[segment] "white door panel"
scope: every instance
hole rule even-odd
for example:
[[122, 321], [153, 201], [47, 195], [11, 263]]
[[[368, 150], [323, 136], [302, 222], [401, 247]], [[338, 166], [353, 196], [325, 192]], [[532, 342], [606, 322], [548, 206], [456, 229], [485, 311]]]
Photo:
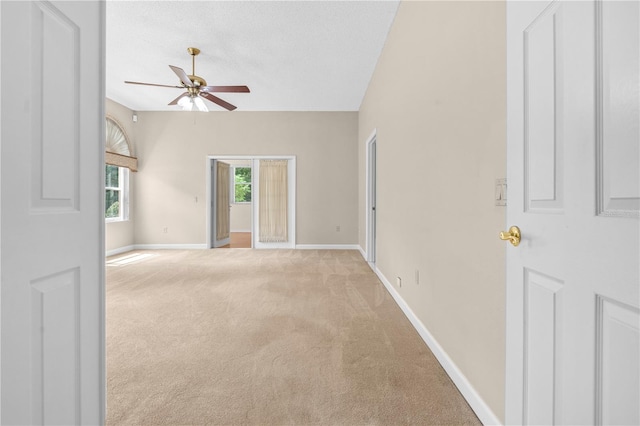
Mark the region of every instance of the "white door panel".
[[601, 67], [597, 76], [599, 105], [597, 120], [599, 135], [597, 142], [597, 153], [599, 214], [609, 216], [625, 216], [638, 217], [640, 210], [640, 170], [636, 161], [640, 156], [638, 116], [640, 113], [638, 103], [638, 80], [640, 41], [638, 31], [640, 16], [640, 7], [637, 1], [629, 2], [612, 2], [606, 1], [598, 3], [598, 17], [599, 30], [597, 34], [598, 62]]
[[507, 423], [540, 424], [639, 424], [640, 375], [638, 371], [639, 246], [640, 169], [639, 132], [639, 2], [537, 2], [510, 1], [507, 5], [508, 110], [508, 175], [509, 187], [508, 224], [521, 227], [522, 245], [507, 248], [507, 364], [506, 417]]
[[2, 183], [1, 266], [1, 423], [6, 424], [99, 424], [104, 417], [103, 293], [104, 289], [104, 217], [103, 162], [104, 120], [103, 55], [104, 5], [97, 2], [1, 2], [2, 107], [1, 164]]

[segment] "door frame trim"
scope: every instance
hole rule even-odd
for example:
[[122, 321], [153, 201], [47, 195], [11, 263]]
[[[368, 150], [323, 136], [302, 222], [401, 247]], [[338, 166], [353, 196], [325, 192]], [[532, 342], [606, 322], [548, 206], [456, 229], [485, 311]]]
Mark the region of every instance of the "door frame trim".
[[374, 142], [377, 142], [377, 128], [374, 128], [371, 134], [365, 141], [365, 226], [365, 258], [370, 264], [375, 264], [375, 242], [373, 238], [374, 232], [374, 225], [372, 210], [373, 177], [377, 177], [377, 167], [376, 170], [376, 176], [372, 176], [371, 151], [371, 147]]
[[[2, 302], [2, 279], [0, 278], [0, 419], [2, 419], [2, 385], [1, 387], [2, 379], [2, 367], [1, 369], [2, 361], [2, 331]], [[0, 119], [0, 162], [1, 164], [2, 140], [2, 120]], [[1, 93], [2, 91], [2, 68], [0, 65], [0, 99], [2, 99]], [[0, 5], [0, 36], [2, 33], [2, 5]], [[0, 246], [0, 277], [1, 277], [2, 268], [1, 243]], [[0, 224], [2, 223], [1, 207], [2, 203], [2, 197], [0, 193]], [[100, 386], [106, 390], [106, 380]], [[103, 312], [100, 312], [101, 318], [103, 322], [105, 317]], [[2, 117], [2, 106], [0, 101], [0, 118]], [[2, 46], [0, 42], [0, 59], [2, 56]], [[1, 240], [1, 228], [3, 227], [0, 226], [0, 242]], [[103, 421], [104, 417], [101, 412], [101, 420]], [[0, 188], [2, 179], [0, 174]], [[101, 367], [104, 364], [101, 359]], [[101, 210], [104, 210], [104, 206]], [[100, 234], [104, 237], [104, 234]], [[106, 344], [102, 345], [106, 347]], [[101, 370], [102, 373], [105, 370]]]
[[[211, 237], [212, 225], [212, 211], [211, 164], [213, 160], [251, 160], [253, 164], [254, 161], [264, 159], [284, 159], [289, 160], [291, 165], [289, 169], [297, 173], [296, 156], [292, 155], [218, 155], [210, 154], [206, 156], [206, 167], [205, 171], [206, 177], [206, 192], [205, 196], [206, 208], [206, 248], [212, 248], [213, 241]], [[286, 247], [272, 247], [275, 248], [296, 248], [296, 175], [294, 174], [289, 181], [289, 187], [291, 190], [289, 194], [289, 203], [291, 216], [289, 220], [290, 231], [289, 236], [290, 241], [286, 243]], [[252, 193], [252, 222], [251, 226], [252, 238], [252, 248], [264, 248], [256, 246], [256, 232], [257, 228], [256, 223], [258, 217], [255, 211], [257, 204], [255, 199]], [[258, 181], [252, 176], [252, 188], [257, 186], [253, 184]]]

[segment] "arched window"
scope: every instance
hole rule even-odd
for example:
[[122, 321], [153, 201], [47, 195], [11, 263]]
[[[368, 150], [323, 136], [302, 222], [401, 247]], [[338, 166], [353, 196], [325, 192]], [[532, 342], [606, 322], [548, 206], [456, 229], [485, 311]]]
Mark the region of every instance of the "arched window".
[[137, 171], [137, 158], [133, 157], [130, 145], [127, 137], [124, 131], [114, 118], [106, 117], [105, 163], [105, 218], [108, 222], [128, 220], [129, 200], [129, 171]]
[[106, 119], [106, 147], [105, 159], [106, 163], [112, 165], [120, 167], [126, 167], [135, 173], [137, 170], [137, 158], [133, 156], [129, 142], [125, 132], [115, 119], [108, 117]]

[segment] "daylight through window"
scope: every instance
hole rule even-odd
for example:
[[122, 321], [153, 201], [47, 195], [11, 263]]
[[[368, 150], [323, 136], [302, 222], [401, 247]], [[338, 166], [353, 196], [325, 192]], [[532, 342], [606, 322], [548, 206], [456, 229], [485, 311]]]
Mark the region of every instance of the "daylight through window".
[[250, 203], [251, 201], [252, 186], [251, 169], [250, 167], [234, 167], [234, 203]]
[[109, 221], [128, 220], [128, 169], [112, 165], [105, 165], [105, 219]]

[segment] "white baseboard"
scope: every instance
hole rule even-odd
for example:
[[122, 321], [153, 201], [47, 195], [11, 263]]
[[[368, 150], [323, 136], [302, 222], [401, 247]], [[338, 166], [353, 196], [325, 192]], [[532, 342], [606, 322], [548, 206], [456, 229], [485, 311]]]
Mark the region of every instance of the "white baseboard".
[[175, 250], [188, 249], [207, 249], [207, 244], [136, 244], [134, 245], [130, 245], [107, 251], [105, 252], [106, 257], [124, 253], [134, 250], [152, 250], [171, 249]]
[[113, 256], [119, 254], [120, 254], [131, 251], [135, 249], [135, 245], [128, 245], [130, 246], [126, 246], [110, 250], [105, 252], [105, 257]]
[[250, 233], [252, 232], [251, 229], [231, 229], [230, 232], [233, 233]]
[[[475, 389], [442, 347], [415, 314], [402, 297], [390, 282], [379, 270], [374, 264], [369, 264], [401, 309], [447, 373], [480, 420], [485, 425], [500, 425], [501, 423], [499, 419], [491, 409], [484, 401]], [[363, 249], [361, 252], [366, 260]]]
[[367, 254], [361, 246], [358, 246], [358, 249], [362, 256], [365, 261], [367, 260]]
[[139, 250], [156, 250], [171, 249], [175, 250], [190, 249], [207, 249], [207, 243], [201, 244], [136, 244], [134, 247]]
[[[136, 244], [124, 247], [123, 247], [106, 252], [106, 257], [134, 250], [151, 250], [172, 249], [176, 250], [185, 249], [207, 249], [207, 244]], [[297, 249], [309, 249], [332, 250], [360, 250], [362, 253], [362, 249], [357, 245], [339, 244], [301, 244], [294, 247]]]
[[360, 247], [356, 245], [344, 244], [298, 244], [294, 247], [297, 249], [308, 249], [329, 250], [356, 250]]

